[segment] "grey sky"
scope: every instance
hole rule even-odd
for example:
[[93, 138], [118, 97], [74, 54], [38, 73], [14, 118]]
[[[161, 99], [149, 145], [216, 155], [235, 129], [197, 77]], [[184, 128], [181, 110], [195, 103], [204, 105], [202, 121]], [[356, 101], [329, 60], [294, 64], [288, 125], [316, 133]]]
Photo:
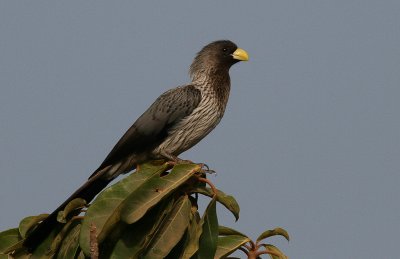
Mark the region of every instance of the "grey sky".
[[0, 6], [0, 181], [1, 230], [16, 226], [22, 217], [51, 211], [84, 181], [105, 157], [117, 140], [140, 114], [165, 90], [188, 82], [188, 68], [196, 52], [208, 42], [219, 39], [231, 39], [250, 54], [250, 62], [237, 64], [231, 69], [232, 91], [226, 114], [221, 123], [213, 133], [181, 157], [201, 162], [205, 162], [219, 173], [210, 179], [221, 189], [235, 196], [241, 206], [241, 219], [237, 222], [221, 208], [220, 222], [255, 237], [264, 229], [280, 226], [288, 230], [293, 240], [289, 244], [278, 238], [271, 240], [292, 258], [398, 258], [400, 223], [399, 185], [400, 181], [400, 1], [343, 0], [331, 1], [274, 1], [173, 1], [137, 3], [129, 1], [1, 1]]

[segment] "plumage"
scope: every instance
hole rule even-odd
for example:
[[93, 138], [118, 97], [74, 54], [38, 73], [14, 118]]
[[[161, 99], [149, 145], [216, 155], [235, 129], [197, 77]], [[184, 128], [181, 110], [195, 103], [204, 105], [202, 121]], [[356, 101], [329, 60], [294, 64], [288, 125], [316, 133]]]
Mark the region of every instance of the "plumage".
[[[150, 157], [155, 159], [160, 157], [152, 153], [153, 149], [162, 143], [168, 135], [168, 132], [180, 121], [192, 113], [199, 103], [201, 99], [201, 95], [200, 91], [191, 85], [174, 88], [162, 94], [137, 120], [117, 143], [98, 169], [94, 172], [92, 176], [107, 167], [120, 164], [121, 168], [108, 169], [119, 172], [117, 174], [132, 170], [135, 164], [146, 160]], [[135, 161], [132, 165], [128, 161]], [[114, 175], [109, 176], [114, 178]]]
[[164, 158], [175, 161], [179, 161], [179, 155], [196, 144], [214, 129], [223, 116], [229, 96], [230, 88], [229, 68], [234, 64], [240, 61], [248, 60], [247, 52], [238, 48], [233, 42], [224, 40], [213, 42], [204, 47], [196, 56], [189, 71], [192, 82], [187, 85], [171, 89], [161, 95], [135, 122], [121, 138], [98, 168], [90, 177], [88, 181], [75, 192], [33, 231], [27, 238], [24, 243], [26, 247], [32, 250], [43, 240], [57, 224], [56, 218], [58, 213], [72, 200], [79, 197], [89, 202], [117, 176], [135, 169], [137, 164], [153, 159]]

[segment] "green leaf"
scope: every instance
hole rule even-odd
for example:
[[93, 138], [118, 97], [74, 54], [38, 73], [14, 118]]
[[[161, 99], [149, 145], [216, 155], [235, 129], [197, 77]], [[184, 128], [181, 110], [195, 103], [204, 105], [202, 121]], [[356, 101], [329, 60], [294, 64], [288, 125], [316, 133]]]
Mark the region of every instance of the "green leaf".
[[181, 239], [175, 246], [171, 251], [165, 258], [166, 259], [175, 259], [179, 258], [181, 259], [183, 255], [185, 247], [188, 242], [188, 232], [186, 231]]
[[176, 190], [176, 188], [183, 184], [197, 172], [202, 168], [196, 164], [179, 164], [174, 167], [170, 173], [164, 176], [157, 176], [153, 177], [146, 182], [138, 189], [131, 193], [127, 199], [125, 200], [121, 214], [121, 219], [128, 224], [132, 224], [142, 217], [146, 212], [163, 198], [170, 194], [172, 192]]
[[76, 225], [72, 227], [65, 238], [62, 241], [61, 246], [57, 254], [57, 259], [74, 258], [78, 255], [80, 251], [79, 244], [79, 237], [81, 226], [81, 224], [76, 224]]
[[75, 210], [80, 209], [86, 206], [86, 204], [87, 204], [85, 200], [81, 198], [78, 198], [74, 199], [67, 204], [63, 211], [59, 211], [57, 217], [57, 221], [61, 223], [66, 223], [67, 221], [67, 219], [66, 219], [71, 212]]
[[139, 252], [138, 252], [141, 247], [143, 237], [151, 226], [152, 222], [145, 222], [146, 216], [139, 221], [135, 224], [129, 225], [123, 222], [118, 222], [114, 227], [112, 231], [108, 235], [104, 241], [99, 245], [100, 258], [105, 258], [116, 259], [120, 258], [129, 259], [139, 258]]
[[272, 236], [279, 235], [285, 237], [288, 242], [290, 240], [289, 235], [287, 231], [282, 228], [276, 228], [272, 230], [268, 230], [264, 232], [257, 238], [257, 242], [261, 240]]
[[30, 259], [31, 257], [31, 253], [29, 252], [24, 248], [23, 249], [22, 243], [21, 241], [21, 245], [20, 248], [16, 250], [12, 253], [12, 258], [10, 255], [9, 259], [15, 259], [13, 258], [20, 259]]
[[[271, 259], [287, 259], [288, 257], [284, 254], [276, 247], [270, 244], [263, 244], [267, 251], [274, 253], [275, 254], [268, 254]], [[274, 255], [277, 254], [279, 255]]]
[[213, 198], [207, 207], [203, 216], [202, 221], [203, 222], [202, 229], [202, 233], [199, 242], [199, 249], [197, 253], [197, 258], [214, 258], [216, 251], [217, 247], [218, 231], [218, 220], [216, 212], [216, 200], [217, 199]]
[[188, 259], [192, 257], [197, 251], [199, 247], [199, 239], [201, 235], [202, 231], [200, 224], [201, 219], [200, 215], [198, 211], [197, 199], [192, 198], [194, 197], [188, 196], [191, 202], [191, 206], [190, 219], [188, 227], [184, 236], [181, 240], [177, 245], [165, 259], [173, 259], [177, 258], [184, 259]]
[[77, 257], [75, 258], [78, 259], [86, 259], [85, 255], [84, 255], [83, 251], [80, 251]]
[[251, 240], [247, 237], [240, 235], [228, 235], [230, 236], [219, 237], [218, 239], [217, 246], [217, 250], [214, 258], [216, 259], [223, 258], [231, 254], [244, 244], [250, 241]]
[[120, 220], [120, 214], [124, 200], [135, 190], [155, 175], [158, 177], [158, 175], [168, 169], [169, 165], [165, 163], [166, 164], [158, 165], [147, 164], [141, 165], [139, 171], [132, 174], [113, 185], [109, 187], [99, 194], [97, 198], [93, 202], [88, 209], [83, 220], [79, 242], [82, 250], [86, 256], [90, 256], [90, 227], [92, 222], [95, 225], [97, 230], [98, 242], [101, 243], [109, 233]]
[[236, 235], [242, 236], [244, 237], [248, 237], [244, 234], [243, 234], [240, 232], [234, 229], [224, 226], [221, 226], [220, 224], [218, 231], [219, 235], [223, 236]]
[[0, 232], [0, 253], [7, 253], [10, 248], [18, 243], [21, 239], [18, 228], [15, 228]]
[[188, 240], [186, 244], [185, 243], [185, 248], [183, 252], [182, 259], [188, 259], [190, 258], [198, 251], [199, 247], [199, 240], [202, 233], [202, 225], [200, 225], [200, 216], [195, 206], [192, 206], [192, 214], [187, 233], [188, 235]]
[[[227, 208], [230, 212], [231, 211], [237, 221], [239, 218], [240, 208], [237, 202], [233, 196], [225, 194], [225, 193], [219, 190], [217, 190], [217, 201]], [[212, 192], [211, 188], [203, 187], [197, 187], [192, 190], [193, 193], [199, 193], [209, 197], [213, 197], [214, 193]]]
[[[140, 220], [133, 224], [129, 225], [123, 222], [119, 222], [116, 230], [114, 230], [108, 238], [104, 242], [105, 244], [101, 247], [104, 252], [100, 255], [105, 258], [117, 259], [120, 258], [133, 259], [140, 258], [145, 248], [149, 244], [157, 229], [160, 228], [161, 223], [171, 210], [174, 200], [170, 199], [157, 205], [157, 206], [153, 208], [147, 213]], [[114, 246], [110, 240], [117, 240]]]
[[188, 226], [190, 217], [191, 207], [191, 202], [186, 194], [178, 199], [174, 205], [173, 209], [161, 224], [161, 228], [157, 231], [150, 245], [144, 258], [151, 259], [163, 258], [167, 256], [170, 252], [181, 239], [185, 232]]
[[50, 247], [54, 239], [63, 227], [64, 226], [60, 225], [56, 227], [53, 230], [32, 253], [31, 259], [42, 259], [53, 258], [54, 254], [56, 251], [51, 250], [51, 248]]
[[30, 216], [26, 217], [20, 221], [19, 228], [19, 232], [22, 238], [25, 238], [28, 232], [40, 222], [46, 218], [50, 214], [39, 214], [41, 215], [34, 216]]
[[81, 220], [77, 219], [69, 221], [67, 224], [64, 224], [63, 227], [60, 232], [56, 235], [51, 244], [50, 249], [54, 255], [57, 251], [58, 251], [62, 243], [63, 245], [66, 237], [67, 237], [77, 224], [79, 224], [80, 226]]

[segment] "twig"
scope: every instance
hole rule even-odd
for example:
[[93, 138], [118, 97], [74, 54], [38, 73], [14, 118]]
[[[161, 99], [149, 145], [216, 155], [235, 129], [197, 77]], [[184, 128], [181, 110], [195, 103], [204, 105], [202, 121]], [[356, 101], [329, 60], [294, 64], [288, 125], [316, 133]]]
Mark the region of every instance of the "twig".
[[206, 178], [198, 177], [198, 181], [206, 183], [210, 186], [213, 193], [213, 197], [216, 197], [217, 195], [217, 190], [215, 186], [211, 181]]

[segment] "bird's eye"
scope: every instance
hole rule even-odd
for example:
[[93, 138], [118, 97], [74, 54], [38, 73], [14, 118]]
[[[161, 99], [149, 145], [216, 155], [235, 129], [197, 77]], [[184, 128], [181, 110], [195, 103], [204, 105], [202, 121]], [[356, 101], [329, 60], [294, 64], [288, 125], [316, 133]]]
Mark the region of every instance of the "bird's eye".
[[223, 52], [226, 52], [227, 50], [227, 48], [223, 48]]

